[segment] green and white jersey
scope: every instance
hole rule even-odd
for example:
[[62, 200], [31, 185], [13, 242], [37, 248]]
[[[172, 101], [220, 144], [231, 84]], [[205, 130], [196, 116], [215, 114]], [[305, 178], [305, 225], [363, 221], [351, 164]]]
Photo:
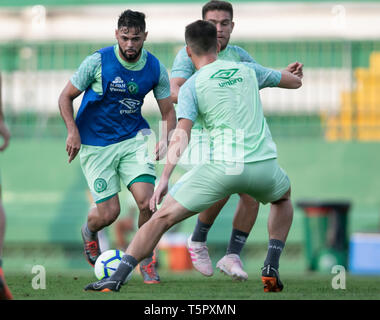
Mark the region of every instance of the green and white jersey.
[[177, 119], [185, 118], [195, 122], [197, 117], [209, 134], [212, 152], [212, 159], [221, 161], [240, 162], [253, 162], [276, 158], [277, 154], [276, 147], [265, 119], [259, 94], [259, 88], [266, 83], [279, 83], [281, 76], [280, 72], [268, 69], [254, 63], [241, 63], [219, 59], [214, 62], [203, 67], [189, 79], [185, 83], [180, 89], [177, 108]]
[[[80, 91], [85, 91], [90, 86], [95, 93], [102, 94], [102, 76], [101, 55], [99, 52], [95, 52], [84, 60], [70, 80], [73, 85]], [[154, 95], [157, 100], [168, 98], [170, 95], [170, 83], [168, 73], [164, 65], [160, 61], [160, 75], [159, 82], [153, 90]], [[147, 60], [147, 51], [143, 48], [140, 59], [134, 63], [129, 63], [125, 61], [120, 57], [118, 44], [114, 44], [114, 49], [115, 55], [118, 60], [127, 70], [138, 71], [143, 69]]]

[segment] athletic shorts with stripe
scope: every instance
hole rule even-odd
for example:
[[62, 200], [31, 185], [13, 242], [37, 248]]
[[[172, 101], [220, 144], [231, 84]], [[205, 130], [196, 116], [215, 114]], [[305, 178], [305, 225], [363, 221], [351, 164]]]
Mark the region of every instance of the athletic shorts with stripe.
[[209, 164], [202, 164], [194, 168], [182, 176], [178, 182], [170, 189], [170, 194], [174, 199], [191, 212], [200, 212], [208, 208], [219, 200], [224, 198], [229, 195], [237, 193], [245, 193], [250, 195], [258, 201], [264, 204], [276, 201], [280, 199], [290, 187], [290, 182], [286, 173], [278, 164], [277, 159], [269, 159], [261, 161], [246, 163], [231, 163], [219, 161], [215, 161]]
[[[148, 182], [154, 185], [156, 176], [155, 165], [148, 155], [148, 150], [147, 143], [140, 137], [125, 140], [105, 147], [82, 145], [80, 153], [80, 160], [81, 166], [94, 200], [97, 204], [108, 199], [121, 191], [120, 179], [129, 189], [132, 183], [140, 181]], [[135, 179], [139, 177], [145, 178], [142, 180]]]

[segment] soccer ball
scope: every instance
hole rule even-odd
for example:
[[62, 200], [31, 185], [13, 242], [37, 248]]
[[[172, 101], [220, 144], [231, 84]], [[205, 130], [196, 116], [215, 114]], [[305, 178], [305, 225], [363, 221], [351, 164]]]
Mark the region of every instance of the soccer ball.
[[[94, 270], [95, 275], [99, 280], [110, 277], [116, 270], [118, 267], [121, 261], [123, 254], [123, 252], [119, 250], [115, 249], [111, 249], [103, 252], [101, 254], [97, 259], [95, 263]], [[131, 277], [132, 275], [132, 271], [127, 278], [126, 281], [128, 281]]]

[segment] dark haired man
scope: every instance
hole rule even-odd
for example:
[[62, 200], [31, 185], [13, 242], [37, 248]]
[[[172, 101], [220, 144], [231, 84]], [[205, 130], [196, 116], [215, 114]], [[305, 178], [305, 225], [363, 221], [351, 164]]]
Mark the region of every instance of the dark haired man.
[[[148, 154], [144, 135], [149, 134], [149, 126], [146, 120], [142, 117], [141, 110], [145, 96], [152, 90], [157, 101], [166, 130], [156, 147], [156, 160], [163, 157], [166, 149], [168, 133], [176, 126], [175, 112], [170, 97], [170, 86], [167, 71], [157, 58], [142, 47], [147, 37], [144, 13], [127, 10], [120, 15], [115, 33], [117, 44], [99, 50], [85, 59], [65, 87], [59, 98], [59, 108], [68, 131], [66, 147], [70, 163], [80, 151], [80, 162], [96, 205], [90, 211], [86, 222], [81, 230], [87, 260], [93, 266], [100, 253], [97, 231], [113, 223], [120, 213], [120, 205], [118, 195], [120, 191], [120, 179], [125, 184], [134, 197], [140, 213], [138, 223], [140, 228], [153, 214], [149, 208], [149, 201], [154, 191], [155, 177], [155, 166]], [[159, 283], [160, 279], [155, 268], [155, 257], [152, 250], [145, 260], [141, 262], [140, 267], [145, 283]], [[85, 90], [83, 99], [75, 120], [73, 116], [73, 101]]]
[[[256, 64], [217, 60], [217, 52], [219, 44], [216, 38], [216, 28], [211, 22], [199, 20], [186, 27], [185, 36], [187, 53], [198, 71], [183, 85], [179, 93], [177, 110], [178, 122], [168, 149], [167, 160], [158, 185], [150, 202], [150, 208], [154, 211], [168, 191], [169, 179], [191, 136], [191, 129], [196, 119], [200, 117], [205, 128], [209, 130], [213, 148], [212, 162], [199, 165], [180, 178], [165, 199], [160, 209], [139, 229], [128, 247], [116, 272], [109, 278], [87, 285], [84, 290], [101, 291], [118, 291], [133, 269], [157, 244], [164, 232], [177, 223], [207, 208], [214, 203], [232, 194], [239, 193], [246, 193], [263, 203], [271, 203], [270, 220], [270, 239], [278, 248], [284, 245], [292, 222], [293, 210], [290, 198], [290, 182], [286, 174], [278, 165], [276, 148], [264, 116], [259, 94], [259, 87], [260, 67]], [[280, 255], [278, 251], [276, 256], [264, 264], [262, 275], [265, 292], [279, 292], [283, 287], [278, 272]], [[282, 81], [289, 87], [298, 86], [301, 80], [296, 76], [289, 73]], [[231, 152], [225, 153], [225, 141], [230, 138]], [[237, 165], [241, 171], [229, 175], [229, 169]], [[282, 73], [274, 71], [268, 76], [278, 78]]]
[[[246, 194], [239, 194], [240, 199], [234, 215], [233, 227], [226, 253], [216, 264], [217, 269], [237, 280], [245, 280], [249, 277], [244, 270], [240, 257], [241, 252], [257, 217], [259, 205], [255, 199]], [[217, 29], [217, 37], [220, 48], [218, 59], [230, 61], [257, 63], [243, 48], [229, 44], [230, 36], [234, 28], [233, 15], [233, 7], [229, 2], [212, 0], [205, 4], [202, 9], [202, 19], [213, 23]], [[215, 219], [230, 198], [226, 197], [199, 214], [195, 228], [188, 240], [187, 245], [194, 267], [205, 276], [211, 276], [213, 272], [212, 263], [208, 253], [206, 242], [208, 233]], [[209, 161], [209, 145], [208, 136], [199, 120], [193, 126], [192, 138], [188, 149], [178, 165], [187, 170], [200, 163]], [[179, 88], [196, 72], [196, 68], [187, 54], [185, 46], [178, 53], [173, 64], [171, 74], [171, 91], [173, 102], [177, 102]], [[273, 79], [259, 84], [259, 89], [267, 87], [275, 87], [288, 88], [283, 79], [289, 71], [302, 78], [302, 64], [296, 62], [289, 65], [282, 73], [281, 77], [275, 78], [264, 75], [268, 79]], [[272, 72], [269, 68], [268, 72]]]

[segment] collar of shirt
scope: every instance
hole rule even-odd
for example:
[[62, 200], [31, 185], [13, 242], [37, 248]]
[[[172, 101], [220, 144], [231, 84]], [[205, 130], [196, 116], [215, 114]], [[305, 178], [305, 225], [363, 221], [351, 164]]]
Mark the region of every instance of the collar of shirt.
[[127, 62], [121, 58], [119, 52], [119, 48], [118, 44], [115, 44], [114, 47], [114, 51], [116, 56], [118, 60], [126, 69], [136, 71], [142, 70], [145, 65], [147, 60], [147, 51], [143, 48], [139, 59], [137, 62], [131, 63]]

